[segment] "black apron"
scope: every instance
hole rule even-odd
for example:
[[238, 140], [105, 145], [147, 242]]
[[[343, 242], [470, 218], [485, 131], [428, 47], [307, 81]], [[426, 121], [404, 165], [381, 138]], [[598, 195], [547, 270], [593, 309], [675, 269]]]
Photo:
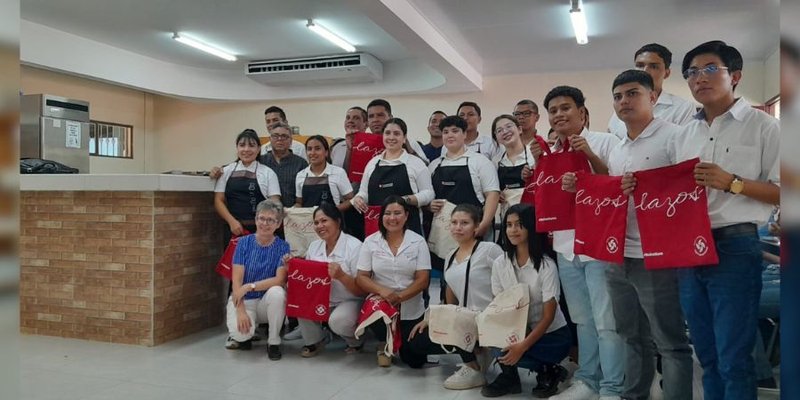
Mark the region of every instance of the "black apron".
[[257, 179], [258, 163], [256, 166], [256, 171], [252, 172], [245, 170], [236, 170], [240, 162], [238, 161], [226, 183], [224, 194], [227, 208], [233, 217], [241, 223], [243, 227], [252, 233], [255, 233], [255, 222], [256, 208], [259, 203], [266, 199], [261, 192]]
[[465, 165], [455, 166], [437, 166], [432, 176], [432, 182], [436, 199], [444, 199], [456, 205], [466, 203], [474, 205], [482, 209], [483, 205], [477, 197], [473, 185], [467, 156]]
[[[368, 205], [373, 206], [380, 206], [387, 197], [393, 195], [402, 196], [413, 195], [414, 193], [411, 187], [407, 168], [404, 164], [394, 165], [384, 165], [382, 166], [379, 159], [370, 177], [368, 184], [368, 196], [369, 200]], [[410, 211], [408, 223], [408, 228], [421, 235], [423, 234], [419, 210], [417, 207], [409, 205]]]
[[310, 172], [305, 178], [302, 188], [302, 207], [315, 207], [320, 205], [324, 201], [334, 204], [334, 199], [329, 184], [328, 176], [324, 175], [316, 177], [310, 175]]
[[[526, 184], [525, 180], [522, 177], [522, 171], [526, 165], [528, 165], [527, 153], [524, 149], [525, 159], [525, 164], [512, 167], [498, 166], [498, 175], [501, 191], [505, 189], [517, 189], [524, 188]], [[503, 158], [508, 154], [504, 153]]]

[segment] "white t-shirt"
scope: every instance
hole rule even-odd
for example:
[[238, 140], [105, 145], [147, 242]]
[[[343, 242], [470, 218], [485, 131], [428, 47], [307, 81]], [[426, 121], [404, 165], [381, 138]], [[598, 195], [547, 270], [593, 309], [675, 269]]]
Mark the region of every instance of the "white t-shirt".
[[302, 189], [307, 177], [314, 177], [327, 176], [330, 189], [335, 204], [339, 205], [342, 197], [352, 193], [353, 189], [351, 184], [344, 169], [327, 163], [325, 170], [321, 174], [317, 175], [312, 172], [310, 165], [298, 173], [296, 180], [296, 198], [302, 199]]
[[[626, 173], [639, 171], [672, 165], [673, 150], [670, 144], [673, 140], [672, 136], [680, 133], [681, 127], [656, 117], [641, 133], [635, 140], [631, 140], [627, 135], [612, 149], [609, 159], [609, 176], [620, 176]], [[628, 203], [627, 223], [624, 256], [632, 258], [643, 258], [640, 233], [637, 221], [633, 196], [629, 196]]]
[[[396, 256], [392, 254], [388, 244], [380, 232], [376, 232], [366, 238], [361, 248], [357, 265], [359, 271], [371, 271], [373, 281], [378, 284], [399, 291], [407, 289], [413, 282], [416, 271], [425, 270], [430, 270], [431, 266], [429, 250], [426, 240], [418, 234], [410, 230], [405, 230], [404, 237]], [[402, 301], [401, 308], [401, 320], [414, 320], [422, 316], [425, 311], [422, 292], [412, 298]]]
[[[308, 162], [304, 144], [300, 142], [293, 140], [290, 147], [290, 151], [294, 154], [299, 156]], [[261, 150], [261, 155], [265, 155], [272, 150], [271, 142], [266, 144], [262, 145]]]
[[224, 193], [227, 182], [234, 171], [243, 171], [254, 172], [262, 195], [266, 198], [273, 196], [280, 196], [281, 194], [277, 175], [272, 169], [265, 165], [255, 161], [246, 167], [241, 162], [237, 161], [223, 167], [222, 175], [216, 182], [214, 191]]
[[[481, 154], [491, 161], [497, 159], [498, 149], [498, 144], [489, 136], [483, 136], [478, 134], [477, 138], [470, 143], [465, 144], [467, 148], [475, 153]], [[440, 157], [444, 157], [447, 151], [446, 147], [442, 145]]]
[[[654, 116], [671, 123], [683, 126], [691, 122], [696, 112], [696, 105], [692, 102], [663, 91], [657, 100], [653, 110]], [[612, 114], [608, 124], [608, 131], [621, 139], [626, 136], [627, 129], [625, 123], [619, 119], [615, 112]]]
[[369, 180], [379, 161], [381, 166], [386, 166], [405, 165], [409, 176], [409, 181], [412, 192], [415, 195], [420, 206], [428, 205], [433, 200], [435, 195], [431, 181], [431, 174], [424, 162], [419, 158], [409, 154], [404, 149], [399, 159], [391, 160], [386, 160], [383, 158], [385, 153], [380, 154], [369, 161], [365, 168], [358, 194], [365, 202], [369, 201], [368, 194]]
[[462, 155], [452, 159], [448, 158], [444, 155], [436, 159], [428, 166], [431, 177], [438, 166], [459, 166], [468, 165], [476, 197], [481, 203], [485, 203], [485, 198], [484, 193], [500, 191], [499, 185], [499, 181], [496, 168], [489, 159], [480, 155], [469, 149]]
[[[518, 267], [516, 262], [509, 259], [506, 254], [496, 259], [492, 267], [491, 286], [495, 296], [512, 285], [518, 283], [524, 283], [528, 285], [530, 303], [528, 313], [528, 326], [532, 328], [536, 326], [543, 317], [543, 303], [553, 299], [558, 303], [560, 296], [560, 282], [555, 261], [545, 256], [537, 272], [531, 259], [522, 267]], [[557, 303], [554, 319], [546, 331], [548, 333], [566, 326], [566, 319]]]
[[[588, 131], [585, 127], [580, 135], [584, 137], [592, 151], [607, 165], [612, 148], [619, 142], [618, 138], [610, 133], [596, 132]], [[555, 251], [561, 254], [568, 260], [573, 260], [574, 239], [575, 235], [574, 230], [565, 230], [553, 232], [553, 247]], [[593, 258], [583, 255], [579, 255], [581, 261], [591, 261]], [[554, 145], [553, 150], [556, 151], [561, 148], [560, 141]]]
[[[461, 305], [475, 311], [483, 311], [493, 299], [491, 283], [491, 268], [496, 259], [503, 256], [503, 249], [498, 245], [491, 242], [480, 242], [474, 253], [460, 262], [454, 259], [452, 265], [448, 266], [447, 264], [452, 256], [459, 248], [454, 249], [445, 257], [444, 276], [447, 285], [453, 292]], [[470, 267], [469, 288], [466, 305], [463, 305], [467, 262], [471, 259]]]
[[[746, 179], [779, 184], [780, 147], [780, 126], [778, 120], [759, 110], [753, 109], [745, 99], [739, 98], [729, 110], [714, 119], [710, 125], [706, 122], [702, 111], [696, 115], [696, 119], [682, 129], [682, 133], [674, 137], [675, 163], [698, 157], [704, 162], [713, 162], [729, 173], [735, 174]], [[722, 190], [708, 189], [709, 215], [713, 229], [741, 223], [754, 223], [760, 226], [767, 222], [773, 209], [772, 205], [741, 195], [726, 193]]]
[[[306, 255], [306, 259], [314, 261], [329, 262], [335, 262], [339, 264], [344, 272], [354, 278], [357, 276], [357, 263], [362, 242], [354, 237], [342, 232], [341, 232], [333, 251], [329, 256], [326, 252], [326, 245], [324, 241], [320, 239], [313, 242], [309, 245]], [[360, 297], [353, 294], [338, 280], [334, 279], [331, 288], [330, 300], [331, 304], [335, 305], [343, 301], [359, 299]]]

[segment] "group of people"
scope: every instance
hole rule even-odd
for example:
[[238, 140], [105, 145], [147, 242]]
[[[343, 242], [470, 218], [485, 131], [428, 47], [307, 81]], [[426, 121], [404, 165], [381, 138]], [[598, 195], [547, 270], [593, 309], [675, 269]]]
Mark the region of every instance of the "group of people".
[[[542, 101], [552, 130], [543, 140], [536, 140], [539, 111], [535, 102], [522, 99], [511, 114], [498, 115], [491, 124], [491, 136], [478, 134], [481, 108], [473, 102], [460, 103], [455, 116], [436, 111], [429, 118], [430, 143], [424, 145], [408, 139], [406, 122], [393, 116], [389, 103], [380, 99], [346, 110], [344, 138], [331, 143], [323, 136], [310, 136], [304, 145], [293, 142], [286, 116], [278, 106], [266, 109], [270, 143], [263, 149], [256, 133], [247, 129], [236, 138], [238, 160], [212, 172], [216, 182], [215, 208], [228, 225], [231, 236], [243, 235], [236, 249], [227, 315], [231, 348], [250, 348], [257, 324], [268, 323], [268, 354], [271, 359], [281, 358], [280, 332], [284, 324], [286, 265], [291, 248], [279, 235], [286, 207], [313, 207], [313, 223], [319, 239], [308, 247], [305, 258], [326, 263], [332, 283], [328, 329], [345, 340], [348, 354], [360, 352], [364, 342], [354, 334], [363, 297], [375, 294], [400, 309], [400, 360], [412, 368], [422, 368], [429, 355], [445, 351], [427, 335], [426, 298], [431, 268], [443, 269], [443, 302], [483, 311], [496, 295], [518, 282], [527, 285], [530, 301], [526, 337], [503, 349], [457, 350], [464, 364], [443, 383], [448, 390], [481, 387], [483, 396], [494, 397], [521, 391], [518, 367], [536, 372], [535, 397], [557, 399], [648, 399], [660, 357], [664, 399], [692, 399], [692, 345], [702, 367], [705, 399], [756, 399], [756, 374], [753, 360], [761, 285], [761, 254], [757, 233], [779, 201], [778, 176], [779, 126], [776, 120], [735, 95], [735, 88], [743, 77], [741, 53], [721, 40], [696, 46], [683, 57], [681, 71], [697, 104], [662, 91], [663, 81], [671, 75], [672, 53], [660, 44], [646, 44], [634, 54], [634, 68], [620, 73], [610, 85], [614, 110], [606, 132], [589, 131], [584, 95], [577, 87], [557, 86]], [[633, 172], [672, 165], [699, 156], [693, 179], [708, 191], [708, 211], [719, 264], [694, 268], [647, 270], [635, 212], [628, 213], [622, 266], [574, 253], [575, 230], [540, 233], [534, 227], [536, 211], [532, 205], [507, 196], [510, 190], [525, 187], [540, 158], [563, 151], [584, 152], [593, 174], [622, 176], [622, 192], [629, 196], [637, 187]], [[382, 136], [385, 150], [369, 161], [358, 183], [348, 178], [354, 134], [368, 130]], [[431, 216], [443, 212], [447, 203], [456, 205], [449, 214], [449, 232], [457, 245], [444, 258], [430, 253], [426, 237]], [[302, 357], [313, 357], [325, 347], [326, 335], [320, 322], [297, 321], [303, 341]], [[371, 206], [380, 206], [379, 231], [365, 236], [362, 215]], [[577, 341], [577, 367], [567, 388], [557, 393], [569, 374], [561, 363]], [[563, 190], [574, 191], [578, 175], [567, 173], [561, 178]], [[502, 372], [488, 384], [485, 378], [492, 359], [497, 361]], [[380, 342], [387, 336], [383, 322], [370, 326]], [[378, 350], [378, 365], [391, 366], [391, 357]]]

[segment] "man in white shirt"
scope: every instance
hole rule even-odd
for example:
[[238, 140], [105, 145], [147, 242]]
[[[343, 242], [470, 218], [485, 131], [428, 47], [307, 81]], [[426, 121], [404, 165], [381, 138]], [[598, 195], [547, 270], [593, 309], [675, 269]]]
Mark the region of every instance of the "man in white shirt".
[[[615, 320], [605, 274], [609, 264], [586, 256], [574, 256], [574, 230], [553, 231], [554, 249], [558, 254], [559, 275], [571, 318], [576, 323], [579, 347], [579, 368], [574, 374], [572, 386], [563, 392], [550, 398], [556, 400], [598, 398], [598, 394], [603, 399], [619, 399], [623, 392], [624, 374], [624, 343], [616, 331]], [[543, 103], [548, 112], [550, 125], [559, 136], [552, 152], [563, 151], [567, 140], [573, 151], [585, 152], [594, 174], [608, 174], [607, 164], [611, 150], [619, 140], [609, 133], [592, 132], [584, 127], [585, 113], [583, 93], [577, 88], [559, 85], [547, 94]], [[544, 151], [535, 140], [530, 146], [532, 155], [538, 160]]]
[[347, 110], [343, 124], [346, 137], [335, 140], [331, 148], [330, 153], [332, 164], [347, 170], [349, 166], [348, 153], [352, 145], [353, 136], [357, 132], [365, 132], [367, 127], [367, 111], [358, 106], [353, 106]]
[[[378, 134], [383, 134], [383, 127], [389, 119], [393, 118], [391, 106], [388, 101], [381, 99], [374, 99], [368, 104], [367, 111], [368, 124], [371, 133]], [[427, 165], [430, 161], [426, 156], [420, 144], [415, 140], [409, 140], [408, 144], [415, 154], [419, 155]]]
[[529, 99], [523, 99], [517, 103], [512, 114], [517, 120], [521, 129], [520, 137], [523, 145], [527, 148], [535, 139], [538, 134], [536, 127], [536, 124], [540, 118], [539, 109], [535, 102]]
[[[466, 121], [467, 125], [466, 134], [466, 145], [467, 149], [479, 154], [486, 156], [491, 162], [501, 156], [502, 149], [498, 155], [498, 146], [493, 137], [480, 135], [478, 131], [478, 127], [481, 120], [481, 109], [476, 102], [466, 101], [458, 105], [457, 115]], [[446, 148], [442, 146], [441, 155], [446, 154]]]
[[[625, 341], [625, 388], [623, 397], [627, 399], [648, 399], [656, 370], [654, 360], [656, 352], [651, 343], [655, 342], [658, 353], [662, 355], [664, 400], [692, 399], [692, 352], [684, 327], [684, 319], [679, 301], [677, 275], [675, 269], [646, 270], [633, 198], [629, 195], [623, 265], [610, 265], [607, 271], [608, 286], [616, 319], [617, 331]], [[612, 86], [613, 104], [616, 113], [626, 126], [626, 136], [612, 149], [609, 160], [609, 176], [626, 176], [623, 185], [632, 179], [633, 172], [667, 166], [673, 164], [669, 145], [673, 135], [678, 134], [681, 127], [653, 116], [656, 95], [652, 77], [642, 70], [628, 70], [617, 76]]]
[[[656, 43], [650, 43], [637, 50], [634, 57], [635, 68], [647, 72], [653, 79], [657, 101], [654, 108], [654, 116], [681, 126], [685, 125], [691, 121], [696, 109], [695, 104], [682, 98], [663, 91], [663, 83], [671, 74], [670, 66], [672, 61], [672, 54], [668, 48]], [[608, 124], [608, 132], [615, 134], [619, 138], [625, 138], [626, 126], [614, 112]]]
[[[265, 111], [265, 122], [267, 128], [277, 123], [283, 123], [288, 125], [288, 121], [285, 113], [280, 107], [274, 106], [270, 106]], [[291, 144], [290, 151], [294, 154], [302, 158], [307, 161], [305, 150], [305, 146], [301, 143], [295, 140], [293, 140]], [[263, 144], [261, 150], [261, 155], [265, 155], [271, 151], [271, 143]]]
[[780, 203], [779, 168], [780, 127], [776, 119], [752, 107], [742, 98], [735, 98], [735, 88], [742, 78], [742, 57], [738, 50], [721, 41], [712, 41], [700, 45], [687, 53], [682, 62], [683, 75], [694, 97], [704, 107], [674, 140], [675, 162], [699, 157], [701, 161], [694, 169], [696, 184], [706, 187], [712, 232], [719, 258], [719, 265], [678, 270], [680, 298], [697, 356], [704, 370], [703, 381], [705, 399], [756, 399], [755, 363], [751, 355], [755, 343], [759, 300], [762, 286], [761, 275], [761, 251], [756, 227], [766, 223], [774, 206]]

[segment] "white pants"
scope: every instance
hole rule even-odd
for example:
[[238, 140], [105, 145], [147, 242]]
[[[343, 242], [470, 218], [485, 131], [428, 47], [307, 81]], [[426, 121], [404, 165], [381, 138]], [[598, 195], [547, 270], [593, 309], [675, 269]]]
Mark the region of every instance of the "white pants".
[[242, 333], [238, 330], [237, 311], [230, 296], [227, 305], [227, 325], [231, 338], [238, 342], [243, 342], [249, 340], [254, 336], [257, 325], [265, 322], [269, 324], [268, 345], [278, 345], [282, 342], [279, 333], [284, 321], [286, 302], [286, 293], [284, 288], [279, 286], [273, 286], [259, 299], [252, 299], [244, 300], [244, 306], [247, 314], [250, 320], [250, 330], [246, 333]]
[[[356, 347], [361, 345], [362, 341], [354, 338], [354, 333], [357, 326], [357, 322], [363, 300], [358, 300], [350, 300], [342, 302], [337, 305], [332, 305], [328, 322], [328, 325], [332, 332], [344, 339], [348, 346]], [[298, 319], [299, 326], [305, 346], [318, 343], [323, 340], [324, 334], [320, 322], [303, 319]]]

